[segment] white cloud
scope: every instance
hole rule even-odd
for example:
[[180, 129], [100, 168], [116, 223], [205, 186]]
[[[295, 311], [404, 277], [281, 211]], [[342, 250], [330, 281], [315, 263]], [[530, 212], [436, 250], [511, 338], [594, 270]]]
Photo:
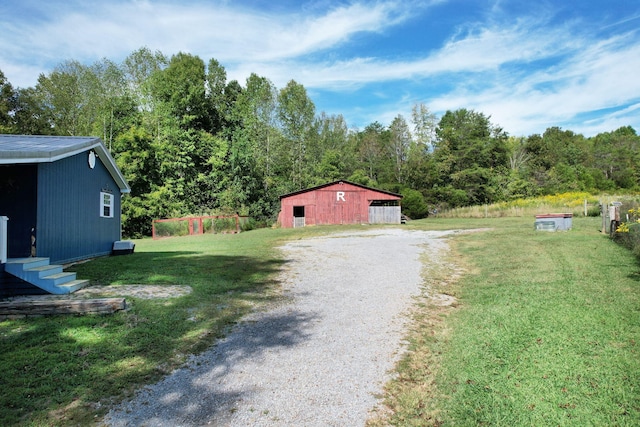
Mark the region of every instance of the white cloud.
[[[5, 34], [21, 34], [0, 40], [0, 51], [5, 52], [0, 60], [0, 67], [5, 69], [14, 68], [28, 56], [45, 72], [66, 59], [76, 59], [90, 62], [105, 57], [116, 61], [143, 46], [169, 54], [181, 51], [197, 54], [205, 60], [215, 58], [224, 64], [268, 63], [302, 56], [338, 45], [359, 32], [378, 32], [407, 18], [407, 7], [401, 7], [397, 2], [355, 3], [335, 8], [313, 15], [276, 13], [272, 14], [238, 7], [223, 2], [184, 5], [163, 2], [137, 1], [121, 2], [103, 2], [84, 8], [71, 4], [59, 3], [55, 15], [48, 21], [31, 21], [25, 16], [21, 22], [0, 21], [0, 31]], [[35, 79], [30, 72], [24, 78], [14, 79], [32, 85]]]
[[[525, 135], [542, 132], [548, 127], [558, 125], [589, 135], [627, 125], [639, 126], [637, 117], [631, 113], [621, 116], [604, 116], [598, 121], [586, 123], [578, 115], [636, 102], [640, 96], [640, 80], [636, 77], [640, 64], [640, 45], [635, 42], [635, 34], [631, 33], [596, 42], [587, 37], [572, 35], [572, 28], [532, 29], [519, 25], [511, 28], [482, 30], [465, 38], [447, 43], [437, 52], [426, 58], [409, 61], [394, 62], [372, 58], [362, 58], [325, 64], [308, 64], [292, 62], [267, 66], [265, 70], [267, 76], [284, 76], [304, 82], [306, 86], [340, 91], [361, 89], [372, 83], [397, 81], [394, 90], [402, 86], [402, 81], [419, 89], [419, 81], [439, 79], [455, 80], [454, 89], [428, 99], [414, 99], [409, 103], [424, 102], [433, 110], [441, 114], [448, 109], [471, 108], [491, 116], [493, 122], [503, 127], [512, 134]], [[397, 99], [375, 111], [368, 111], [367, 118], [387, 125], [399, 113], [410, 111], [410, 105]], [[549, 61], [551, 65], [522, 71], [537, 61]], [[284, 82], [276, 80], [276, 84], [282, 86]], [[365, 116], [356, 112], [362, 121]]]
[[[586, 40], [583, 49], [577, 50], [565, 60], [549, 69], [545, 69], [517, 79], [507, 75], [498, 76], [482, 90], [471, 92], [464, 88], [453, 93], [442, 94], [431, 103], [434, 109], [439, 111], [464, 107], [478, 110], [492, 116], [493, 121], [514, 133], [525, 134], [543, 131], [547, 127], [565, 122], [572, 130], [589, 134], [610, 130], [611, 122], [626, 126], [634, 121], [637, 127], [638, 119], [632, 113], [601, 119], [598, 126], [597, 121], [583, 124], [578, 116], [637, 102], [640, 98], [640, 79], [634, 77], [640, 66], [640, 45], [629, 43], [630, 34], [590, 45]], [[483, 74], [473, 79], [482, 78]]]
[[[608, 111], [638, 104], [640, 96], [640, 48], [637, 31], [603, 39], [588, 32], [582, 22], [572, 21], [552, 25], [553, 17], [548, 8], [537, 17], [466, 22], [451, 30], [452, 35], [434, 47], [398, 57], [376, 57], [374, 48], [356, 57], [346, 57], [339, 48], [346, 46], [356, 34], [374, 34], [379, 41], [387, 31], [402, 29], [400, 25], [444, 0], [436, 0], [417, 3], [390, 1], [313, 4], [311, 9], [295, 11], [262, 11], [223, 1], [183, 4], [145, 0], [126, 0], [91, 4], [55, 1], [42, 4], [34, 0], [32, 7], [43, 15], [0, 19], [0, 68], [14, 86], [34, 86], [39, 73], [46, 73], [66, 59], [76, 59], [88, 64], [105, 57], [117, 61], [143, 46], [169, 54], [185, 51], [199, 56], [206, 61], [214, 57], [226, 68], [229, 78], [243, 82], [252, 72], [268, 78], [281, 88], [292, 78], [312, 91], [326, 93], [331, 90], [338, 96], [367, 92], [383, 103], [361, 107], [344, 106], [343, 114], [350, 109], [354, 117], [388, 124], [398, 114], [407, 114], [414, 102], [422, 102], [440, 114], [448, 109], [471, 108], [492, 116], [492, 120], [514, 134], [527, 134], [544, 131], [546, 127], [565, 123], [576, 131], [589, 132], [612, 129], [606, 127], [617, 123], [638, 125], [637, 108], [624, 112]], [[635, 15], [609, 26], [618, 26], [639, 18]], [[600, 112], [600, 119], [590, 120], [589, 112]], [[492, 10], [503, 9], [499, 1]]]
[[370, 57], [360, 57], [330, 62], [306, 62], [300, 58], [278, 63], [243, 62], [242, 69], [231, 67], [233, 74], [246, 74], [247, 70], [266, 69], [273, 81], [281, 81], [280, 76], [287, 76], [303, 82], [307, 86], [338, 90], [360, 87], [373, 82], [434, 78], [444, 74], [457, 73], [479, 73], [494, 70], [513, 63], [521, 63], [525, 64], [542, 59], [563, 55], [573, 51], [580, 45], [573, 40], [570, 27], [553, 29], [537, 27], [538, 21], [528, 22], [523, 21], [509, 27], [501, 28], [480, 28], [461, 37], [449, 40], [437, 51], [427, 56], [395, 61], [391, 59]]
[[[463, 38], [446, 43], [439, 51], [426, 58], [412, 61], [393, 62], [371, 58], [359, 58], [343, 63], [336, 63], [303, 72], [305, 84], [342, 90], [350, 85], [358, 88], [373, 82], [400, 80], [419, 88], [415, 81], [446, 78], [454, 89], [428, 99], [422, 99], [432, 110], [441, 113], [449, 109], [470, 108], [492, 116], [492, 120], [514, 134], [529, 134], [544, 131], [548, 126], [565, 125], [576, 131], [591, 135], [598, 132], [612, 130], [611, 126], [640, 125], [634, 110], [628, 114], [611, 116], [601, 111], [637, 102], [640, 98], [640, 81], [637, 77], [637, 71], [640, 67], [640, 47], [633, 32], [598, 41], [574, 32], [572, 28], [533, 28], [521, 23], [510, 28], [480, 30]], [[391, 104], [388, 111], [379, 112], [376, 119], [380, 121], [395, 117], [400, 112], [409, 110], [410, 106]], [[583, 123], [585, 114], [600, 114], [602, 119]], [[537, 66], [536, 61], [547, 62], [552, 65]]]

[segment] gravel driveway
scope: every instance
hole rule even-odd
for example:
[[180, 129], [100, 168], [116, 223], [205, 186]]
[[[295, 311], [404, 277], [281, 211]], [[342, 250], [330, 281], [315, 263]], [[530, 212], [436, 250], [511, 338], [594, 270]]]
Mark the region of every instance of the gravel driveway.
[[405, 316], [414, 296], [420, 294], [422, 281], [420, 255], [426, 251], [434, 262], [446, 243], [442, 238], [447, 232], [410, 231], [396, 228], [356, 231], [289, 243], [282, 248], [289, 262], [282, 278], [288, 302], [268, 310], [252, 314], [226, 338], [206, 352], [194, 357], [183, 367], [154, 385], [143, 388], [133, 400], [122, 404], [107, 415], [103, 421], [110, 426], [363, 426], [395, 364], [402, 353]]

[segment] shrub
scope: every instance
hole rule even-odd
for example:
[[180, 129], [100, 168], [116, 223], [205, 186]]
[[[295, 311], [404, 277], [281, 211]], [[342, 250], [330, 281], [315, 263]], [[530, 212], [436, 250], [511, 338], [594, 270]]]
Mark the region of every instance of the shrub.
[[173, 222], [159, 222], [155, 224], [156, 234], [158, 237], [181, 236], [185, 236], [189, 234], [189, 230], [188, 221], [177, 221]]
[[620, 223], [614, 235], [614, 240], [618, 243], [628, 248], [638, 257], [640, 257], [640, 207], [636, 207], [634, 208], [628, 209], [628, 220]]
[[250, 231], [256, 229], [262, 228], [266, 228], [268, 226], [267, 225], [266, 221], [259, 221], [251, 217], [240, 217], [240, 227], [241, 231]]
[[601, 207], [598, 205], [593, 206], [593, 205], [588, 207], [587, 214], [588, 217], [597, 217], [601, 215]]
[[428, 216], [428, 207], [424, 199], [424, 196], [419, 191], [407, 188], [400, 191], [403, 196], [402, 203], [402, 210], [404, 214], [413, 219], [417, 219], [424, 218]]

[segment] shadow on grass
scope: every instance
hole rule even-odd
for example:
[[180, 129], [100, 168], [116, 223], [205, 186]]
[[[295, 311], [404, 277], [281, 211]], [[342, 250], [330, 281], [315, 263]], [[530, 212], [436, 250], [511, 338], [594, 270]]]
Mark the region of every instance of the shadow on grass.
[[[170, 299], [147, 300], [127, 298], [130, 310], [106, 316], [60, 316], [22, 319], [0, 322], [0, 362], [4, 368], [0, 372], [0, 425], [32, 424], [37, 425], [76, 425], [95, 420], [94, 416], [104, 413], [105, 409], [91, 402], [117, 401], [143, 385], [157, 380], [182, 362], [180, 354], [196, 353], [205, 349], [227, 332], [229, 327], [258, 305], [279, 297], [274, 290], [278, 284], [276, 275], [286, 261], [277, 258], [208, 254], [200, 252], [178, 251], [174, 252], [143, 252], [130, 255], [104, 258], [73, 266], [69, 271], [76, 271], [79, 278], [90, 279], [93, 286], [127, 284], [169, 284], [190, 285], [193, 291], [189, 296]], [[236, 349], [235, 354], [257, 354], [266, 348], [293, 345], [306, 337], [303, 331], [306, 320], [303, 315], [291, 315], [277, 323], [282, 327], [264, 336], [257, 336]]]
[[90, 279], [92, 284], [102, 285], [117, 284], [184, 284], [192, 286], [215, 284], [220, 278], [234, 278], [238, 280], [246, 279], [247, 285], [255, 284], [256, 275], [263, 277], [279, 270], [285, 261], [278, 259], [267, 259], [241, 255], [213, 255], [200, 252], [145, 252], [128, 255], [96, 259], [90, 262], [73, 266], [67, 271], [76, 271], [79, 278]]
[[205, 425], [209, 422], [218, 425], [227, 417], [232, 416], [241, 402], [268, 385], [253, 382], [252, 372], [260, 369], [266, 353], [299, 345], [310, 338], [309, 330], [318, 317], [314, 314], [292, 311], [284, 314], [264, 314], [259, 316], [257, 320], [243, 323], [230, 335], [210, 350], [191, 359], [187, 366], [173, 373], [159, 382], [141, 391], [134, 400], [128, 402], [112, 412], [105, 419], [107, 424], [172, 426], [177, 425]]

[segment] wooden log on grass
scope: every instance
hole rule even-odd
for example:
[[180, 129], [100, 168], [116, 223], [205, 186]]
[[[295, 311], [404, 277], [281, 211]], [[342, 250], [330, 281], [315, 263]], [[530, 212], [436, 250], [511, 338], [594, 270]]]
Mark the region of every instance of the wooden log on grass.
[[110, 314], [126, 308], [126, 302], [124, 298], [98, 298], [96, 299], [80, 299], [36, 300], [6, 301], [0, 302], [0, 316], [6, 317], [58, 315], [59, 314], [84, 314], [93, 313]]

